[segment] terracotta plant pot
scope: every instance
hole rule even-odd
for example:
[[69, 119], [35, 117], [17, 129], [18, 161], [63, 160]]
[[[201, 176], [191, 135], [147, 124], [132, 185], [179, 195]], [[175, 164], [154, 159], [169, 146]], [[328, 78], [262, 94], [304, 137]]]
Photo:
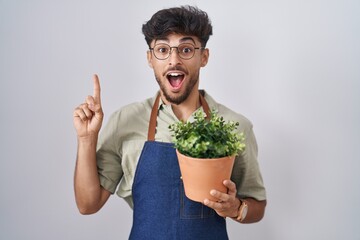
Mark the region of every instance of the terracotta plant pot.
[[232, 170], [234, 163], [235, 156], [232, 156], [215, 159], [202, 159], [189, 157], [182, 154], [176, 150], [177, 155], [184, 185], [185, 195], [190, 199], [194, 201], [201, 202], [206, 198], [213, 201], [219, 200], [210, 195], [210, 191], [213, 189], [226, 193], [228, 189], [223, 185], [223, 181], [230, 178]]

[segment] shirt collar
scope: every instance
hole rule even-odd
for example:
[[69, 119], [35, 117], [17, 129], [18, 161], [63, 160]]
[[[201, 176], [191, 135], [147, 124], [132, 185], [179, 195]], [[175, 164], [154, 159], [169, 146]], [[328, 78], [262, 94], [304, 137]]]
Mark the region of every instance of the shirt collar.
[[[207, 102], [209, 106], [210, 110], [211, 110], [214, 108], [216, 108], [217, 104], [213, 98], [204, 90], [199, 90], [202, 91], [203, 95]], [[172, 113], [175, 116], [173, 112], [171, 107], [166, 105], [162, 99], [160, 98], [159, 104], [158, 106], [158, 110], [162, 110], [166, 109]], [[196, 111], [199, 111], [197, 110], [189, 117], [188, 121], [192, 122], [193, 120], [194, 122], [194, 118], [193, 116]], [[157, 91], [156, 95], [153, 98], [153, 103], [154, 103], [157, 96], [160, 92], [161, 91]], [[204, 111], [202, 107], [201, 106], [201, 111]]]

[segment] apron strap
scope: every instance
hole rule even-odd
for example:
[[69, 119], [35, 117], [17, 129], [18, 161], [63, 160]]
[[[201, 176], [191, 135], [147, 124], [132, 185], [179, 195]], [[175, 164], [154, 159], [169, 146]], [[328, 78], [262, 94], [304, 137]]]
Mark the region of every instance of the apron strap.
[[[156, 126], [157, 124], [158, 109], [160, 98], [160, 93], [159, 93], [156, 98], [154, 104], [152, 108], [149, 124], [148, 131], [148, 141], [155, 141]], [[211, 116], [210, 113], [210, 109], [208, 104], [205, 99], [203, 95], [204, 93], [204, 91], [199, 91], [200, 94], [199, 95], [200, 103], [203, 108], [203, 109], [206, 114], [206, 119], [209, 120], [210, 120]]]
[[199, 91], [199, 92], [200, 103], [203, 108], [203, 109], [206, 114], [206, 119], [209, 120], [210, 120], [211, 116], [210, 113], [210, 109], [208, 104], [203, 95], [206, 93], [202, 90]]
[[160, 97], [160, 93], [159, 93], [156, 98], [154, 104], [152, 108], [149, 125], [148, 130], [148, 141], [154, 141], [155, 139], [156, 126], [157, 122], [158, 109]]

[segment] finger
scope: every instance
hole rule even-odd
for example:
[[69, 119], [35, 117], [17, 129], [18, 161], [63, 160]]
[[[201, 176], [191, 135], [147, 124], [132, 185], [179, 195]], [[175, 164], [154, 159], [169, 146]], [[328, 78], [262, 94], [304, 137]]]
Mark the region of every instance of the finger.
[[84, 121], [86, 120], [86, 116], [83, 112], [83, 111], [79, 109], [75, 109], [73, 114], [74, 118], [80, 118], [80, 120]]
[[94, 89], [93, 92], [93, 96], [96, 103], [101, 105], [100, 91], [101, 91], [99, 79], [97, 75], [95, 74], [94, 73], [93, 80]]
[[229, 201], [230, 197], [230, 195], [221, 192], [213, 189], [213, 190], [210, 191], [210, 194], [214, 197], [218, 199], [219, 199], [220, 202], [223, 201], [221, 202], [225, 202]]
[[210, 199], [205, 199], [203, 202], [205, 206], [209, 207], [215, 210], [220, 211], [224, 209], [222, 208], [224, 208], [222, 203], [209, 200]]
[[237, 191], [236, 184], [230, 180], [224, 180], [223, 184], [228, 188], [228, 194], [234, 196], [236, 195]]
[[95, 116], [99, 119], [101, 119], [103, 114], [102, 109], [100, 104], [95, 102], [95, 98], [94, 100], [93, 96], [87, 96], [85, 100], [85, 101], [87, 104], [88, 109], [90, 109], [94, 114], [95, 112]]
[[94, 106], [95, 104], [95, 98], [94, 100], [93, 96], [89, 96], [91, 95], [87, 96], [85, 99], [85, 102], [88, 106], [91, 110]]
[[86, 104], [84, 104], [82, 108], [81, 108], [88, 119], [91, 119], [93, 115], [93, 112], [90, 108], [89, 110], [89, 106]]
[[81, 104], [78, 108], [79, 110], [83, 112], [88, 119], [91, 119], [93, 115], [93, 111], [89, 108], [89, 104], [85, 103], [83, 104]]
[[90, 110], [87, 110], [79, 107], [74, 110], [74, 117], [78, 117], [83, 121], [87, 121], [90, 117], [91, 119], [92, 114]]

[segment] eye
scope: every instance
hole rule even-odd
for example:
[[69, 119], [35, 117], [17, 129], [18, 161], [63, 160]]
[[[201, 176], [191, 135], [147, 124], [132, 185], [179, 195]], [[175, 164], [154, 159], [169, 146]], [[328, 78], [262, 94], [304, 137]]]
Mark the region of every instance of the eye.
[[158, 45], [160, 46], [155, 46], [155, 51], [158, 53], [163, 54], [167, 54], [169, 51], [169, 47], [165, 45]]
[[162, 53], [166, 53], [167, 52], [167, 48], [163, 47], [164, 48], [159, 48], [158, 51]]
[[188, 44], [184, 43], [186, 44], [180, 44], [178, 48], [179, 52], [179, 54], [183, 56], [185, 58], [189, 58], [193, 56], [195, 49], [194, 51], [194, 46], [192, 44]]
[[193, 52], [193, 47], [189, 46], [185, 46], [181, 48], [181, 52], [185, 54], [189, 54]]

